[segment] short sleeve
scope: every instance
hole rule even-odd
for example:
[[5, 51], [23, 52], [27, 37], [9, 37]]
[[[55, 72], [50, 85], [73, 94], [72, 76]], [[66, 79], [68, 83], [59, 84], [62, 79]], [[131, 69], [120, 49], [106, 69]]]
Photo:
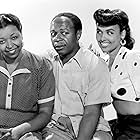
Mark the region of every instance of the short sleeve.
[[51, 103], [49, 102], [53, 103], [54, 102], [55, 86], [55, 79], [54, 77], [52, 64], [48, 59], [44, 58], [43, 58], [41, 67], [39, 71], [40, 73], [40, 78], [39, 83], [40, 81], [39, 86], [40, 84], [39, 89], [39, 97], [38, 104], [42, 104]]
[[140, 52], [135, 52], [128, 54], [126, 58], [126, 63], [127, 65], [126, 64], [127, 71], [128, 73], [133, 86], [138, 98], [140, 98]]
[[109, 71], [107, 66], [105, 62], [103, 62], [105, 61], [97, 57], [95, 58], [93, 58], [90, 65], [89, 72], [89, 82], [87, 95], [85, 99], [85, 105], [99, 104], [102, 103], [110, 103], [111, 101], [111, 97], [110, 80]]

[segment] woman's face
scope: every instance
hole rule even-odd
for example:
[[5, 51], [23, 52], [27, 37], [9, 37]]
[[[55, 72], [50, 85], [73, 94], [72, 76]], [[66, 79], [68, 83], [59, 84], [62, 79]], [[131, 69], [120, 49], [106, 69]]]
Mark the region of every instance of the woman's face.
[[120, 41], [122, 37], [122, 33], [120, 31], [119, 25], [115, 25], [104, 27], [106, 26], [98, 26], [97, 24], [97, 28], [96, 37], [97, 41], [101, 49], [104, 53], [108, 53], [109, 54], [114, 52], [114, 51], [119, 49], [120, 47]]
[[5, 27], [0, 29], [0, 50], [2, 54], [6, 61], [11, 61], [9, 60], [13, 61], [18, 57], [22, 48], [22, 35], [19, 31], [16, 26], [12, 25], [9, 25]]

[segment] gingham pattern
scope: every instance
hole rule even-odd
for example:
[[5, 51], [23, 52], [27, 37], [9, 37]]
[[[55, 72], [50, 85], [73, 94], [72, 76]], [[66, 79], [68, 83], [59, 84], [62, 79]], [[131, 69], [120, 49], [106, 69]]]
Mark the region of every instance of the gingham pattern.
[[[0, 112], [0, 127], [12, 127], [26, 121], [30, 120], [37, 114], [38, 108], [38, 101], [45, 105], [46, 104], [54, 100], [54, 79], [53, 75], [52, 68], [49, 61], [46, 59], [41, 59], [41, 58], [30, 53], [24, 50], [23, 49], [23, 54], [19, 60], [19, 63], [15, 71], [10, 75], [8, 71], [7, 70], [6, 65], [3, 59], [1, 57], [0, 60]], [[52, 85], [51, 87], [49, 86]]]

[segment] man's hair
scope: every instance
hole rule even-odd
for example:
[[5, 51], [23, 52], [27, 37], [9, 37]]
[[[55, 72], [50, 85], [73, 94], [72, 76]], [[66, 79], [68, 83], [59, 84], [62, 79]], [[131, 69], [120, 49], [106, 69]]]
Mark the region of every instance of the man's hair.
[[72, 22], [74, 26], [75, 32], [79, 31], [77, 30], [82, 30], [82, 25], [81, 21], [75, 14], [67, 12], [63, 12], [65, 13], [60, 13], [53, 18], [52, 21], [56, 18], [59, 17], [63, 16], [69, 18]]
[[13, 25], [17, 27], [17, 28], [20, 32], [21, 34], [22, 32], [22, 25], [18, 17], [14, 15], [9, 13], [10, 14], [2, 13], [4, 14], [0, 14], [0, 28], [3, 28], [9, 25]]

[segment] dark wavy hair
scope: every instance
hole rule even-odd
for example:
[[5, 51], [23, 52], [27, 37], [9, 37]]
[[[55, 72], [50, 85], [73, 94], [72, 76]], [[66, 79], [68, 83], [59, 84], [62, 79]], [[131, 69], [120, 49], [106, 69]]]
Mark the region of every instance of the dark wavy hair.
[[76, 34], [78, 30], [82, 30], [82, 25], [81, 21], [75, 14], [67, 12], [63, 12], [65, 13], [60, 13], [53, 18], [52, 21], [56, 18], [59, 17], [63, 16], [69, 18], [72, 22], [74, 26], [74, 27]]
[[96, 10], [93, 16], [97, 25], [102, 26], [108, 26], [115, 25], [119, 25], [121, 33], [124, 30], [126, 30], [126, 35], [124, 39], [126, 40], [126, 44], [124, 46], [129, 49], [131, 50], [133, 48], [135, 41], [131, 36], [131, 33], [129, 23], [129, 19], [126, 13], [123, 11], [119, 9], [111, 10], [107, 9], [103, 10], [105, 9], [100, 9]]
[[9, 25], [13, 25], [17, 27], [17, 28], [20, 32], [21, 34], [22, 32], [22, 25], [18, 17], [14, 15], [9, 13], [10, 14], [2, 13], [4, 14], [0, 14], [0, 28], [3, 28]]

